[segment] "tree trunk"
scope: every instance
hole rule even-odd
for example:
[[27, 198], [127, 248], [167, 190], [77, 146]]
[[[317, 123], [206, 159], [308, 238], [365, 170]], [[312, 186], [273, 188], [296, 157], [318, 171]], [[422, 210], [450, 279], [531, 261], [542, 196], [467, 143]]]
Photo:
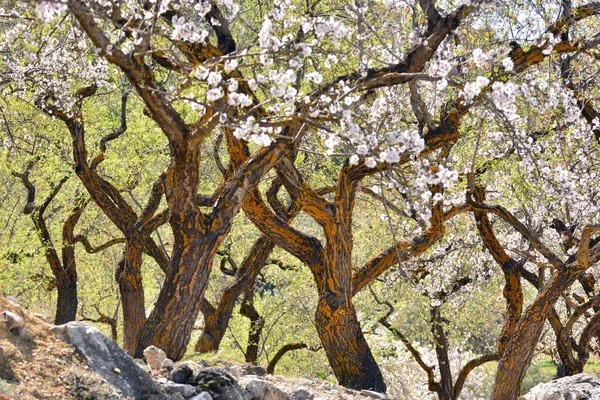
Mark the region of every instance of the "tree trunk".
[[77, 281], [64, 280], [62, 279], [57, 279], [57, 286], [58, 296], [54, 324], [59, 325], [72, 321], [76, 319], [78, 309], [77, 286]]
[[[220, 344], [225, 333], [235, 305], [235, 300], [223, 302], [223, 297], [217, 310], [211, 304], [205, 304], [206, 300], [201, 303], [200, 309], [204, 316], [204, 325], [202, 333], [195, 346], [195, 351], [201, 353], [208, 353], [218, 351]], [[226, 308], [226, 311], [222, 312], [220, 308]]]
[[259, 273], [266, 263], [269, 256], [275, 246], [273, 242], [265, 237], [261, 237], [254, 244], [246, 257], [236, 272], [236, 280], [223, 291], [217, 307], [207, 304], [201, 304], [201, 310], [204, 315], [204, 327], [202, 335], [198, 340], [195, 346], [195, 351], [202, 353], [216, 352], [219, 348], [221, 342], [226, 330], [238, 297], [254, 282]]
[[367, 389], [382, 392], [386, 392], [386, 386], [379, 368], [364, 337], [354, 308], [349, 298], [344, 299], [331, 293], [321, 295], [318, 304], [315, 317], [316, 327], [322, 344], [335, 375], [342, 386], [358, 390]]
[[499, 364], [496, 376], [492, 400], [515, 400], [519, 397], [522, 382], [533, 357], [535, 346], [539, 339], [545, 322], [554, 305], [562, 293], [574, 282], [576, 278], [583, 270], [577, 267], [567, 264], [564, 269], [556, 271], [550, 280], [536, 298], [534, 302], [527, 308], [517, 325]]
[[200, 309], [196, 306], [202, 299], [216, 250], [223, 239], [210, 236], [201, 241], [197, 234], [195, 238], [189, 236], [188, 246], [176, 248], [172, 260], [172, 266], [167, 275], [151, 314], [139, 333], [136, 353], [142, 351], [151, 344], [163, 349], [171, 360], [179, 361], [185, 353]]
[[260, 339], [265, 322], [254, 306], [254, 284], [246, 290], [240, 311], [241, 314], [249, 319], [251, 323], [248, 335], [248, 340], [245, 355], [245, 360], [247, 363], [256, 364], [258, 357], [258, 351]]
[[127, 353], [133, 357], [140, 358], [143, 356], [143, 349], [137, 349], [137, 336], [140, 329], [146, 321], [145, 310], [145, 302], [141, 271], [142, 261], [143, 244], [136, 240], [128, 240], [123, 252], [123, 257], [119, 263], [115, 274], [116, 280], [119, 286], [123, 311], [123, 348]]
[[319, 296], [315, 319], [316, 328], [331, 366], [340, 384], [346, 387], [360, 390], [367, 389], [385, 393], [386, 387], [382, 375], [363, 334], [352, 301], [352, 251], [353, 245], [352, 222], [352, 214], [358, 181], [351, 178], [347, 164], [340, 173], [335, 193], [334, 204], [329, 206], [332, 212], [333, 218], [326, 216], [320, 221], [327, 241], [325, 255], [325, 267], [318, 286]]
[[439, 400], [451, 400], [453, 397], [453, 382], [448, 353], [448, 341], [443, 328], [443, 323], [440, 306], [432, 306], [430, 310], [431, 320], [431, 327], [438, 364], [440, 372], [440, 383], [441, 389], [438, 393]]

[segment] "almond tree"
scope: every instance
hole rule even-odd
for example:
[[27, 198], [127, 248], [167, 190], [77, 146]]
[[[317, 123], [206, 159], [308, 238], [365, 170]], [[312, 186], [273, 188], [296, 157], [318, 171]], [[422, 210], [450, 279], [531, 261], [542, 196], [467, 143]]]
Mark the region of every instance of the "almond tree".
[[[302, 41], [309, 31], [323, 40], [324, 54], [327, 46], [336, 45], [347, 31], [336, 19], [315, 18], [314, 22], [296, 14], [293, 7], [278, 6], [264, 19], [258, 41], [259, 57], [246, 50], [239, 52], [245, 64], [257, 60], [273, 73], [264, 74], [259, 83], [273, 82], [271, 104], [263, 115], [240, 115], [236, 108], [258, 107], [258, 112], [263, 112], [257, 96], [251, 94], [253, 82], [244, 80], [236, 58], [225, 59], [237, 49], [227, 18], [238, 11], [234, 5], [210, 3], [184, 4], [179, 8], [147, 4], [90, 4], [73, 0], [65, 6], [103, 57], [123, 72], [146, 105], [147, 111], [164, 133], [170, 144], [171, 162], [164, 175], [164, 184], [174, 242], [170, 267], [155, 308], [138, 335], [137, 351], [152, 343], [164, 348], [174, 360], [182, 356], [198, 311], [191, 307], [181, 308], [179, 304], [199, 304], [215, 252], [230, 228], [234, 217], [246, 196], [273, 165], [292, 150], [309, 131], [304, 118], [326, 122], [360, 98], [342, 98], [341, 82], [352, 81], [363, 90], [407, 82], [432, 56], [437, 46], [470, 11], [465, 5], [445, 18], [437, 15], [427, 28], [432, 43], [416, 45], [406, 58], [393, 66], [374, 69], [364, 77], [355, 72], [344, 74], [309, 94], [309, 100], [295, 81], [296, 73], [310, 57], [313, 49]], [[233, 137], [248, 139], [266, 147], [258, 151], [236, 169], [213, 196], [214, 206], [207, 212], [202, 212], [196, 200], [198, 190], [201, 144], [219, 124], [231, 127]], [[200, 101], [193, 93], [165, 91], [157, 78], [158, 68], [148, 64], [153, 60], [163, 68], [180, 74], [183, 88], [207, 82], [208, 87]], [[210, 32], [190, 17], [190, 12], [199, 13], [216, 34], [218, 45], [213, 47], [206, 39]], [[37, 7], [47, 18], [65, 8], [64, 4], [43, 2]], [[294, 69], [278, 72], [274, 65], [278, 53], [295, 62]], [[200, 114], [194, 122], [185, 121], [179, 109], [185, 101]], [[60, 116], [61, 110], [54, 106], [56, 93], [41, 98], [43, 107]], [[282, 23], [287, 12], [300, 32], [295, 41], [287, 33], [289, 22]], [[94, 93], [94, 87], [79, 90], [74, 107], [79, 108], [83, 99]], [[153, 36], [170, 31], [171, 48], [165, 48]], [[83, 130], [81, 118], [77, 117], [67, 122], [72, 133]], [[122, 33], [113, 37], [108, 34], [105, 25], [110, 25]], [[335, 104], [334, 113], [321, 110], [329, 104]], [[318, 84], [321, 78], [317, 72], [311, 79]], [[338, 93], [329, 99], [324, 96], [332, 91]], [[80, 159], [78, 169], [88, 170]], [[69, 109], [62, 112], [67, 118], [73, 111]], [[127, 22], [131, 17], [136, 28]], [[280, 135], [274, 140], [268, 135]], [[396, 74], [391, 80], [387, 74]], [[176, 326], [179, 334], [173, 334]]]

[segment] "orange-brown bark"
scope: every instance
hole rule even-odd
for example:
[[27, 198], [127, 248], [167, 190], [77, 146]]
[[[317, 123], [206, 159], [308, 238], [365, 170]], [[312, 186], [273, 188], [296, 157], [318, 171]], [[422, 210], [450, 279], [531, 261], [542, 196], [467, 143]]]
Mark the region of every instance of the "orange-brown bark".
[[386, 392], [386, 386], [379, 368], [365, 339], [352, 302], [352, 249], [353, 245], [352, 218], [358, 181], [352, 175], [350, 165], [345, 165], [340, 172], [334, 195], [333, 204], [327, 204], [323, 213], [323, 229], [326, 241], [324, 262], [325, 266], [322, 286], [318, 287], [319, 299], [315, 316], [315, 325], [330, 364], [339, 381], [343, 386], [360, 389], [370, 389], [381, 392]]
[[141, 273], [143, 245], [135, 240], [131, 240], [127, 242], [123, 251], [123, 256], [118, 265], [115, 275], [115, 279], [118, 284], [121, 296], [121, 301], [123, 309], [123, 349], [133, 357], [142, 358], [143, 352], [136, 352], [137, 340], [137, 335], [139, 330], [146, 321], [145, 310], [144, 292], [142, 282], [142, 277]]
[[[563, 326], [558, 313], [555, 308], [552, 308], [548, 317], [548, 321], [554, 332], [556, 339], [556, 346], [559, 357], [564, 370], [564, 375], [573, 375], [581, 372], [583, 367], [575, 358], [573, 355], [573, 343], [571, 336], [572, 329], [569, 326], [569, 322]], [[520, 268], [521, 274], [526, 281], [527, 281], [539, 291], [540, 287], [539, 277], [525, 269], [521, 264]]]
[[205, 353], [217, 351], [224, 335], [237, 300], [239, 296], [247, 290], [254, 282], [263, 267], [266, 263], [269, 256], [274, 247], [274, 243], [268, 239], [262, 237], [255, 242], [248, 254], [235, 273], [235, 281], [223, 290], [217, 307], [209, 306], [211, 307], [203, 306], [201, 309], [204, 316], [204, 325], [202, 334], [195, 346], [195, 350], [201, 353]]
[[[596, 243], [591, 247], [588, 236], [587, 246], [590, 248], [586, 257], [588, 264], [580, 265], [578, 257], [572, 257], [565, 263], [564, 267], [556, 270], [534, 301], [524, 312], [515, 329], [511, 339], [499, 364], [492, 400], [514, 400], [518, 397], [522, 381], [533, 356], [534, 349], [542, 330], [545, 321], [559, 297], [577, 278], [590, 265], [600, 260], [600, 246]], [[580, 244], [579, 254], [583, 248]]]
[[[485, 247], [490, 253], [497, 264], [501, 267], [505, 280], [503, 295], [506, 301], [506, 319], [498, 342], [498, 353], [502, 356], [510, 339], [518, 321], [522, 314], [523, 302], [523, 293], [520, 278], [520, 265], [508, 255], [494, 233], [492, 226], [486, 213], [479, 211], [475, 211], [474, 214], [478, 231]], [[471, 193], [473, 202], [474, 201], [482, 205], [485, 201], [485, 188], [481, 186], [475, 185], [475, 192]]]

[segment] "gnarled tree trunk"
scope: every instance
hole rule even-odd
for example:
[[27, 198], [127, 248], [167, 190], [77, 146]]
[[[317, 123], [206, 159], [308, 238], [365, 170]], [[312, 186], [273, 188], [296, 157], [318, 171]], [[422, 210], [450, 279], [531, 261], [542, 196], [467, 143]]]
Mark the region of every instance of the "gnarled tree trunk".
[[544, 324], [554, 305], [560, 296], [575, 280], [583, 270], [567, 264], [564, 269], [557, 271], [543, 289], [532, 304], [528, 307], [519, 321], [498, 366], [492, 400], [516, 400], [520, 394], [521, 385], [533, 357], [535, 346], [541, 334]]
[[259, 347], [260, 339], [265, 322], [264, 318], [260, 315], [254, 306], [254, 285], [251, 285], [245, 292], [240, 311], [242, 315], [250, 319], [250, 328], [248, 334], [248, 340], [245, 353], [245, 360], [247, 363], [256, 364], [258, 359]]
[[315, 324], [322, 344], [335, 375], [342, 386], [355, 389], [369, 389], [381, 392], [386, 392], [386, 386], [379, 368], [365, 339], [353, 305], [349, 297], [344, 297], [331, 293], [321, 293], [315, 315]]
[[140, 329], [146, 321], [144, 292], [141, 273], [143, 245], [141, 242], [134, 240], [129, 240], [126, 245], [123, 252], [123, 257], [120, 261], [116, 270], [115, 277], [119, 287], [123, 312], [123, 347], [126, 352], [134, 357], [140, 358], [144, 355], [137, 347], [137, 335]]
[[222, 294], [218, 306], [213, 308], [205, 299], [201, 305], [201, 310], [204, 315], [204, 328], [201, 336], [198, 340], [195, 346], [195, 351], [205, 353], [217, 351], [225, 333], [238, 297], [251, 285], [253, 284], [261, 269], [265, 265], [270, 254], [275, 246], [273, 242], [265, 237], [261, 237], [254, 243], [247, 256], [237, 270], [235, 275], [236, 279], [232, 284], [225, 288]]
[[143, 327], [139, 331], [136, 353], [142, 351], [150, 345], [155, 345], [165, 351], [168, 357], [175, 361], [181, 359], [186, 351], [193, 328], [199, 313], [199, 308], [190, 305], [199, 304], [203, 296], [215, 253], [220, 243], [222, 238], [208, 237], [205, 241], [201, 238], [188, 236], [191, 240], [187, 246], [177, 249], [173, 256], [173, 264], [167, 275], [155, 306]]
[[365, 339], [352, 302], [352, 250], [353, 246], [352, 217], [358, 180], [352, 178], [347, 165], [341, 171], [335, 192], [334, 209], [334, 217], [321, 219], [326, 239], [324, 278], [319, 289], [319, 299], [315, 316], [316, 328], [331, 366], [340, 384], [346, 387], [357, 389], [368, 389], [385, 393], [386, 387], [380, 370]]
[[199, 353], [208, 353], [218, 351], [222, 339], [225, 334], [228, 322], [230, 319], [235, 304], [235, 300], [231, 302], [232, 304], [225, 313], [218, 313], [215, 307], [203, 300], [200, 307], [201, 311], [204, 316], [204, 326], [200, 337], [195, 345], [195, 351]]

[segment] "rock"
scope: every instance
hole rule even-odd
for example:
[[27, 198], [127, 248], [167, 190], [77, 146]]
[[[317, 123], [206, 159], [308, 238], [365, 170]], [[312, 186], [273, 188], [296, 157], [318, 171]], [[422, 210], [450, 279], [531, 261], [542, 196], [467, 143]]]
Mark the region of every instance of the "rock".
[[164, 360], [161, 365], [161, 370], [171, 371], [174, 367], [174, 362], [170, 359], [168, 358]]
[[192, 361], [187, 361], [179, 364], [170, 372], [170, 380], [176, 383], [186, 384], [189, 380], [195, 376], [201, 371], [201, 367], [196, 363]]
[[170, 399], [173, 400], [184, 400], [185, 398], [182, 394], [178, 393], [173, 393], [175, 394], [172, 394]]
[[588, 374], [583, 373], [554, 380], [550, 382], [538, 384], [533, 388], [526, 395], [519, 397], [519, 400], [574, 400], [578, 399], [595, 400], [600, 400], [600, 381]]
[[[92, 372], [100, 376], [111, 385], [120, 391], [122, 397], [129, 397], [137, 399], [150, 399], [154, 400], [165, 399], [147, 372], [143, 369], [112, 340], [107, 338], [95, 328], [82, 322], [69, 322], [69, 323], [51, 328], [58, 338], [72, 345]], [[121, 371], [120, 375], [115, 373], [115, 367]]]
[[201, 393], [189, 399], [190, 400], [213, 400], [213, 397], [207, 392], [201, 392]]
[[293, 392], [292, 397], [295, 400], [313, 400], [314, 398], [314, 394], [310, 392], [308, 388], [301, 386], [300, 386]]
[[188, 383], [196, 386], [203, 391], [207, 392], [216, 400], [250, 400], [250, 396], [224, 368], [209, 368], [199, 372], [198, 374], [188, 381]]
[[267, 382], [262, 380], [254, 379], [247, 384], [246, 389], [251, 395], [253, 400], [260, 400], [264, 399], [267, 389]]
[[197, 363], [199, 365], [202, 367], [209, 367], [210, 365], [208, 361], [206, 360], [200, 359], [202, 360], [198, 360]]
[[143, 352], [144, 356], [149, 367], [152, 372], [159, 371], [161, 370], [162, 363], [167, 359], [166, 353], [162, 350], [157, 347], [152, 345], [146, 348]]
[[247, 384], [246, 389], [251, 395], [253, 400], [288, 400], [291, 398], [278, 388], [270, 384], [266, 381], [258, 379], [254, 379]]
[[267, 374], [267, 372], [265, 368], [260, 366], [248, 364], [243, 367], [243, 373], [246, 375], [250, 375], [263, 376]]
[[191, 397], [196, 393], [196, 389], [193, 385], [183, 384], [172, 382], [168, 382], [163, 385], [163, 387], [167, 393], [172, 394], [179, 393], [185, 398]]
[[19, 305], [18, 301], [15, 297], [11, 296], [4, 297], [6, 298], [6, 299], [16, 305]]
[[20, 334], [25, 325], [23, 318], [14, 313], [10, 311], [5, 311], [1, 314], [3, 315], [3, 320], [6, 325], [6, 329], [10, 332], [14, 334]]
[[239, 366], [235, 365], [231, 365], [233, 366], [226, 367], [226, 371], [236, 379], [239, 379], [241, 374], [241, 370]]
[[381, 400], [386, 400], [388, 399], [387, 394], [369, 390], [361, 390], [360, 393], [363, 396]]
[[36, 317], [40, 319], [44, 322], [48, 323], [52, 323], [51, 322], [48, 317], [43, 314], [39, 313], [36, 313], [35, 316]]

